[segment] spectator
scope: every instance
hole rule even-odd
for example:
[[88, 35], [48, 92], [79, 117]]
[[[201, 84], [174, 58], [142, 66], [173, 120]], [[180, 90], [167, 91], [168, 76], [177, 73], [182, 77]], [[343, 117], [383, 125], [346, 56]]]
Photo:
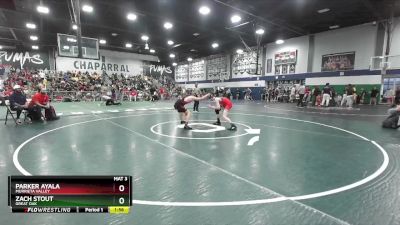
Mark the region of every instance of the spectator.
[[378, 92], [377, 87], [376, 89], [375, 85], [371, 91], [370, 98], [370, 105], [375, 105], [377, 104], [377, 100]]
[[134, 89], [132, 88], [130, 93], [129, 100], [130, 101], [132, 101], [132, 97], [136, 103], [137, 100], [138, 92]]
[[306, 92], [304, 84], [301, 84], [298, 90], [299, 97], [297, 105], [297, 106], [301, 105], [299, 106], [304, 107], [304, 105], [303, 101], [305, 94], [305, 90]]
[[240, 91], [237, 87], [236, 92], [236, 100], [239, 100], [240, 96]]
[[45, 113], [47, 121], [48, 120], [56, 120], [60, 118], [55, 114], [55, 112], [54, 107], [50, 105], [49, 101], [49, 97], [47, 94], [47, 89], [43, 88], [39, 88], [37, 93], [36, 94], [32, 96], [32, 100], [28, 105], [29, 112], [30, 111], [36, 115], [33, 115], [34, 119], [30, 118], [33, 120], [39, 120], [41, 117], [41, 109], [45, 109]]
[[294, 101], [296, 98], [296, 88], [297, 87], [293, 86], [290, 91], [290, 95], [289, 102], [294, 102]]
[[329, 84], [330, 83], [326, 83], [325, 87], [323, 89], [323, 97], [321, 105], [324, 106], [324, 104], [327, 108], [329, 105], [330, 99], [332, 96], [332, 90]]
[[346, 104], [348, 108], [352, 108], [353, 107], [354, 97], [354, 92], [355, 94], [354, 88], [351, 84], [347, 84], [349, 85], [347, 86], [345, 92], [346, 90]]
[[361, 91], [360, 95], [357, 96], [357, 104], [364, 104], [365, 96], [366, 96], [366, 92], [363, 87], [362, 89], [361, 87]]
[[[15, 85], [13, 88], [14, 91], [13, 92], [9, 97], [10, 105], [11, 110], [16, 111], [17, 115], [17, 124], [22, 124], [21, 119], [20, 121], [20, 116], [23, 110], [28, 108], [27, 101], [25, 96], [23, 93], [20, 85]], [[30, 121], [31, 120], [27, 121], [30, 122]]]
[[251, 96], [252, 93], [252, 90], [249, 88], [247, 88], [245, 92], [245, 100], [253, 100], [252, 98], [252, 94]]
[[400, 103], [400, 87], [399, 85], [396, 89], [395, 94], [395, 98], [394, 103], [395, 105], [399, 105]]
[[[201, 97], [201, 91], [198, 87], [198, 82], [197, 84], [196, 82], [195, 87], [193, 90], [193, 95], [196, 97]], [[199, 112], [199, 101], [194, 101], [193, 113], [194, 112]]]
[[313, 96], [312, 105], [315, 106], [316, 106], [317, 97], [321, 94], [321, 92], [318, 86], [315, 86], [313, 92], [312, 91]]
[[305, 90], [304, 101], [306, 107], [311, 99], [311, 91], [309, 86], [307, 86], [306, 85]]

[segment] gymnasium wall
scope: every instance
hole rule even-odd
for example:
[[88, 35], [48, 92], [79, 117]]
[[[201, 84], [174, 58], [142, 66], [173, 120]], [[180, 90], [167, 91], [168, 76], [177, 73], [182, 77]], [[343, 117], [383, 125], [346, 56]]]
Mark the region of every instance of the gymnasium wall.
[[272, 59], [272, 69], [270, 73], [266, 70], [266, 76], [270, 75], [271, 76], [275, 75], [275, 71], [274, 70], [275, 66], [275, 62], [274, 58], [276, 53], [290, 51], [296, 51], [297, 49], [297, 58], [296, 69], [295, 73], [304, 73], [308, 72], [307, 69], [309, 49], [309, 36], [304, 36], [295, 38], [285, 40], [285, 43], [281, 45], [277, 45], [276, 43], [270, 43], [266, 45], [266, 66], [267, 64], [268, 59]]
[[355, 52], [355, 61], [354, 68], [355, 70], [364, 69], [368, 69], [369, 67], [371, 57], [375, 55], [375, 50], [377, 34], [377, 25], [369, 24], [362, 25], [339, 29], [315, 34], [314, 37], [314, 47], [312, 68], [312, 72], [321, 72], [322, 56], [324, 55], [337, 53], [350, 52]]
[[394, 23], [394, 27], [392, 39], [390, 55], [400, 55], [400, 18], [396, 18]]

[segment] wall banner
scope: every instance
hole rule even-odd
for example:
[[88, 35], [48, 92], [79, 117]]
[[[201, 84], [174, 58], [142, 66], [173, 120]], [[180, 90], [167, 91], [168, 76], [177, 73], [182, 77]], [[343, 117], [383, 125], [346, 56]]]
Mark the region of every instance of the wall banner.
[[331, 71], [338, 71], [353, 70], [354, 68], [355, 56], [355, 52], [347, 52], [345, 53], [340, 53], [325, 55], [322, 56], [322, 61], [321, 70], [322, 72]]
[[49, 54], [45, 52], [31, 51], [0, 51], [0, 76], [7, 72], [11, 70], [31, 69], [42, 70], [46, 69], [50, 69], [49, 58]]

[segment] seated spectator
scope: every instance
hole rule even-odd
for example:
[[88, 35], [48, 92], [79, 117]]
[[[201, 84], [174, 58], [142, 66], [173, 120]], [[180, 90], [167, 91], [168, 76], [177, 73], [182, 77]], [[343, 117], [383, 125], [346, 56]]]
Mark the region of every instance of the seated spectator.
[[0, 89], [0, 106], [4, 106], [5, 104], [6, 97], [3, 89]]
[[[35, 109], [39, 108], [40, 116], [41, 118], [41, 108], [45, 109], [45, 116], [47, 120], [55, 120], [59, 119], [55, 112], [54, 107], [50, 105], [49, 101], [49, 97], [47, 94], [47, 90], [44, 88], [39, 88], [38, 92], [34, 95], [33, 94], [32, 99], [28, 106], [29, 109]], [[37, 119], [39, 115], [35, 114], [37, 115], [34, 115], [35, 119]], [[36, 114], [38, 110], [35, 110]]]
[[[17, 115], [17, 124], [22, 124], [21, 119], [20, 121], [20, 116], [23, 110], [28, 108], [28, 106], [26, 98], [22, 91], [21, 86], [19, 85], [15, 85], [13, 88], [14, 91], [13, 92], [9, 97], [10, 105], [10, 107], [12, 111], [16, 111]], [[31, 120], [27, 121], [30, 122], [30, 121]]]

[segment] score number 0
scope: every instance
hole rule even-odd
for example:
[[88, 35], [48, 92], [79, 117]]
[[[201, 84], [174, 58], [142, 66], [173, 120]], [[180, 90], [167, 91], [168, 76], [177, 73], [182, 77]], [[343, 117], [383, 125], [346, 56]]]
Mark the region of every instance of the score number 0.
[[[118, 189], [120, 192], [124, 192], [125, 188], [125, 186], [123, 185], [119, 185]], [[119, 204], [123, 205], [125, 202], [125, 201], [124, 197], [120, 197], [119, 200]]]

